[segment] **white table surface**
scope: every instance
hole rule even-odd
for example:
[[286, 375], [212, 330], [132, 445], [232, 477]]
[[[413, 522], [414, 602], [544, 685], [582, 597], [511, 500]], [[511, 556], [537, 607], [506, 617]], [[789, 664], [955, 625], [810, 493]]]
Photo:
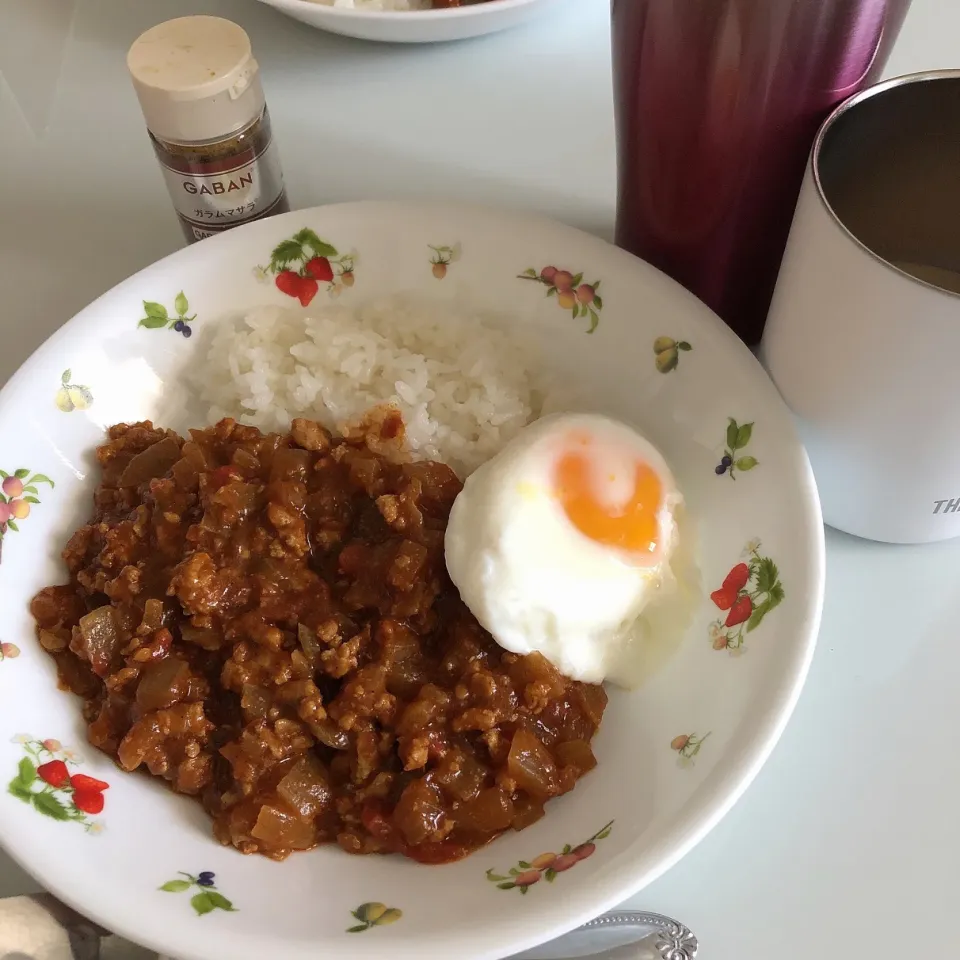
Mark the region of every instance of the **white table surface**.
[[[231, 17], [248, 29], [261, 65], [292, 202], [296, 207], [360, 198], [451, 197], [546, 213], [608, 238], [612, 232], [615, 187], [607, 0], [566, 0], [536, 25], [480, 40], [430, 48], [365, 44], [318, 33], [250, 0], [0, 0], [0, 385], [47, 336], [95, 296], [183, 243], [123, 67], [125, 51], [140, 30], [169, 17], [205, 11]], [[960, 542], [916, 548], [874, 545], [829, 532], [827, 593], [819, 649], [796, 715], [769, 763], [735, 809], [690, 856], [628, 904], [673, 915], [697, 932], [707, 960], [810, 960], [815, 957], [960, 956], [960, 923], [951, 922], [960, 847], [960, 754], [955, 747], [960, 710]], [[960, 66], [960, 5], [953, 0], [915, 0], [887, 73]], [[36, 890], [34, 882], [0, 853], [0, 895]]]

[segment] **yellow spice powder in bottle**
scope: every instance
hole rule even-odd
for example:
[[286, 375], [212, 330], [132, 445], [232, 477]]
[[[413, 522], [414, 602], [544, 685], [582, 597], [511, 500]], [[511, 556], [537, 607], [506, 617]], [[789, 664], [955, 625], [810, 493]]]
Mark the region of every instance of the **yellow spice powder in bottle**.
[[257, 63], [253, 56], [249, 37], [239, 25], [220, 17], [187, 16], [158, 24], [141, 35], [128, 51], [127, 64], [167, 186], [188, 241], [195, 242], [237, 225], [289, 210], [278, 154], [274, 142]]

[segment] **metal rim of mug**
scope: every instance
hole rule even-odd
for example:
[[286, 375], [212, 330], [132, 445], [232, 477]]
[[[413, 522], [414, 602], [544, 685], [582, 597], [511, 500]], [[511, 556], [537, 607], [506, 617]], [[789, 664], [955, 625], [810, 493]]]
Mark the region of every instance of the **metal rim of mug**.
[[960, 294], [914, 276], [882, 257], [856, 236], [839, 217], [828, 200], [820, 176], [820, 157], [825, 139], [839, 119], [852, 109], [867, 100], [899, 87], [939, 80], [960, 80], [960, 69], [943, 69], [915, 72], [894, 77], [868, 87], [851, 96], [834, 108], [818, 130], [812, 149], [809, 163], [818, 198], [832, 220], [844, 233], [851, 240], [874, 260], [889, 270], [917, 285], [930, 289], [950, 297], [960, 299]]

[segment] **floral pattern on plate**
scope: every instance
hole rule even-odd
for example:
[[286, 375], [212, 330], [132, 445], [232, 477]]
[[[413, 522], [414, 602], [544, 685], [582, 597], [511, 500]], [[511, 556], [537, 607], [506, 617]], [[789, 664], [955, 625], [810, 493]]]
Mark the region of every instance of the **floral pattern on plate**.
[[359, 923], [347, 928], [346, 932], [351, 933], [363, 932], [375, 926], [388, 925], [398, 921], [402, 916], [402, 911], [397, 908], [388, 908], [383, 903], [375, 902], [369, 902], [362, 904], [350, 913]]
[[25, 754], [19, 761], [16, 774], [8, 785], [8, 793], [33, 807], [39, 813], [55, 821], [80, 823], [88, 833], [100, 833], [103, 829], [102, 822], [92, 819], [104, 810], [104, 793], [109, 787], [109, 783], [81, 773], [72, 773], [71, 769], [81, 762], [77, 755], [54, 739], [39, 740], [27, 734], [18, 734], [13, 741], [21, 745]]
[[753, 433], [754, 423], [738, 424], [734, 418], [728, 418], [728, 424], [726, 432], [726, 446], [722, 457], [719, 463], [715, 468], [715, 472], [719, 477], [725, 474], [735, 481], [737, 471], [745, 472], [753, 469], [759, 465], [759, 461], [752, 455], [740, 455], [750, 442]]
[[700, 737], [695, 733], [678, 735], [670, 742], [670, 748], [678, 753], [678, 765], [682, 767], [689, 767], [693, 765], [694, 759], [700, 751], [705, 740], [710, 736], [710, 731]]
[[486, 870], [486, 878], [502, 890], [519, 889], [522, 894], [528, 893], [530, 887], [543, 879], [550, 883], [554, 882], [559, 874], [565, 872], [593, 855], [596, 849], [596, 843], [606, 838], [610, 835], [614, 821], [611, 820], [585, 841], [572, 848], [569, 843], [563, 847], [560, 854], [549, 852], [543, 853], [529, 861], [522, 860], [509, 870], [509, 875], [499, 874], [492, 869]]
[[2, 557], [3, 540], [8, 532], [19, 532], [18, 522], [28, 518], [32, 505], [39, 505], [39, 485], [48, 484], [52, 490], [55, 486], [55, 481], [41, 473], [32, 473], [28, 468], [19, 468], [12, 474], [0, 469], [0, 557]]
[[540, 283], [546, 287], [546, 297], [555, 297], [560, 308], [571, 313], [573, 319], [589, 317], [589, 326], [586, 332], [592, 334], [597, 328], [604, 303], [599, 292], [600, 280], [588, 284], [583, 282], [583, 272], [575, 273], [548, 265], [540, 270], [529, 268], [517, 276], [518, 279]]
[[355, 279], [354, 273], [358, 255], [354, 252], [341, 255], [335, 246], [319, 237], [315, 231], [305, 227], [289, 238], [282, 241], [273, 248], [268, 265], [255, 268], [255, 274], [261, 280], [273, 275], [276, 288], [288, 296], [298, 299], [302, 306], [307, 307], [316, 295], [321, 284], [325, 285], [329, 296], [337, 297], [344, 288], [353, 287]]
[[9, 659], [15, 659], [20, 656], [21, 651], [15, 644], [7, 642], [2, 642], [0, 645], [0, 662]]
[[458, 242], [450, 246], [444, 245], [428, 245], [432, 253], [430, 260], [433, 276], [440, 281], [446, 276], [449, 265], [459, 260], [461, 256], [461, 246]]
[[197, 876], [182, 871], [178, 871], [180, 878], [171, 880], [161, 885], [160, 890], [171, 893], [181, 893], [193, 890], [198, 891], [190, 897], [190, 905], [198, 916], [202, 916], [218, 910], [226, 912], [237, 912], [232, 902], [220, 893], [215, 887], [215, 874], [211, 871], [201, 871]]
[[87, 386], [71, 382], [73, 372], [68, 368], [61, 374], [60, 387], [55, 394], [55, 404], [60, 411], [67, 413], [77, 410], [86, 410], [92, 405], [94, 399], [91, 390]]
[[137, 326], [149, 329], [170, 329], [188, 339], [192, 336], [191, 323], [196, 320], [196, 314], [189, 316], [189, 301], [182, 290], [174, 298], [173, 310], [172, 314], [162, 303], [150, 301], [143, 301], [144, 316], [140, 320]]
[[693, 349], [690, 343], [684, 340], [677, 341], [667, 336], [658, 336], [653, 343], [653, 351], [655, 355], [655, 365], [658, 372], [666, 374], [677, 368], [679, 361], [680, 352], [688, 352]]
[[747, 635], [760, 626], [766, 616], [783, 601], [785, 595], [776, 564], [768, 557], [760, 555], [761, 541], [753, 540], [746, 545], [742, 555], [744, 559], [730, 570], [719, 589], [712, 592], [710, 598], [717, 608], [726, 612], [726, 617], [717, 619], [710, 625], [709, 632], [712, 647], [717, 650], [726, 649], [732, 653], [741, 652]]

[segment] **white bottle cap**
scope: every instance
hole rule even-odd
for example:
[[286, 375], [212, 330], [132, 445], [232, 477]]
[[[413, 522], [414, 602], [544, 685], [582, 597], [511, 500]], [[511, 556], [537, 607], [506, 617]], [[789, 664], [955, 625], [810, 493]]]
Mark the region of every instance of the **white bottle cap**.
[[144, 32], [133, 44], [128, 52], [127, 63], [148, 128], [161, 140], [189, 143], [222, 139], [250, 124], [263, 111], [264, 101], [258, 65], [253, 57], [249, 37], [240, 26], [226, 19], [209, 16], [188, 16], [161, 23]]

